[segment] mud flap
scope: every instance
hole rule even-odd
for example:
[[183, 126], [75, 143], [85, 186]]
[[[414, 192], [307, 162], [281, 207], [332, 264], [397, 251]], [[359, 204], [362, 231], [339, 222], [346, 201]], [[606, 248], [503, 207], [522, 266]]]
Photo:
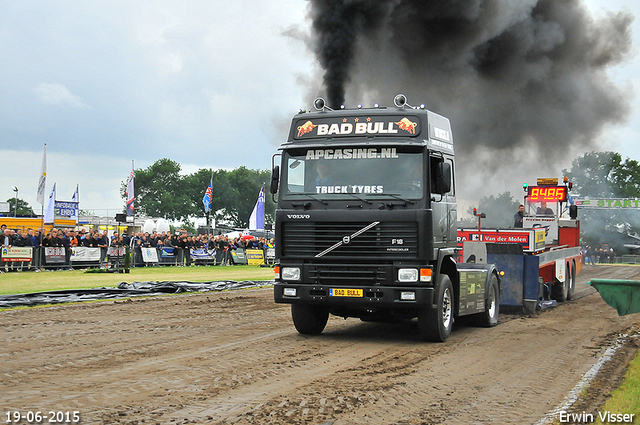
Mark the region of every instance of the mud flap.
[[492, 273], [493, 265], [470, 263], [456, 263], [459, 276], [458, 316], [470, 315], [484, 312], [487, 294], [487, 291]]

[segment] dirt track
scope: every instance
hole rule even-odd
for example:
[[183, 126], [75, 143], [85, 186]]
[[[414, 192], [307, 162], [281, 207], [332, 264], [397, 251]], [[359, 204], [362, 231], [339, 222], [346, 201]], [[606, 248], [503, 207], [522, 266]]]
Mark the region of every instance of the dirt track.
[[532, 317], [517, 314], [503, 315], [497, 328], [456, 327], [446, 344], [421, 343], [417, 336], [417, 324], [381, 324], [331, 318], [321, 337], [301, 337], [292, 326], [288, 306], [272, 303], [272, 288], [103, 302], [0, 312], [0, 413], [4, 423], [7, 411], [79, 411], [84, 424], [238, 423], [243, 424], [295, 423], [314, 424], [534, 424], [557, 406], [618, 335], [629, 330], [637, 334], [640, 314], [620, 317], [584, 282], [595, 277], [640, 279], [640, 267], [591, 266], [584, 269], [578, 279], [577, 299]]

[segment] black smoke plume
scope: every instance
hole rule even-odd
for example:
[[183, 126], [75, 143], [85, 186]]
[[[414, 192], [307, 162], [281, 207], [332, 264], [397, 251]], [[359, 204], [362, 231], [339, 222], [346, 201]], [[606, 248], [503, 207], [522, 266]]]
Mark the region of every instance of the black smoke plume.
[[529, 172], [540, 174], [518, 176], [517, 181], [530, 181], [547, 173], [559, 172], [558, 164], [569, 164], [574, 155], [596, 147], [595, 140], [606, 125], [624, 122], [629, 112], [629, 91], [614, 84], [605, 72], [627, 59], [631, 48], [631, 14], [620, 12], [595, 20], [579, 0], [311, 0], [310, 7], [317, 56], [325, 72], [324, 82], [329, 105], [335, 107], [345, 102], [389, 104], [395, 94], [403, 92], [412, 104], [424, 103], [428, 108], [451, 119], [459, 161], [466, 166], [466, 188], [480, 189], [482, 185], [477, 177], [482, 174], [484, 182], [515, 178], [508, 173], [524, 173], [523, 163], [538, 164]]
[[392, 2], [369, 0], [314, 0], [312, 11], [313, 28], [317, 37], [316, 43], [317, 47], [316, 53], [325, 71], [324, 79], [329, 105], [336, 108], [343, 104], [345, 100], [344, 86], [349, 80], [349, 74], [355, 53], [358, 37], [364, 35], [381, 28], [384, 20], [390, 14]]

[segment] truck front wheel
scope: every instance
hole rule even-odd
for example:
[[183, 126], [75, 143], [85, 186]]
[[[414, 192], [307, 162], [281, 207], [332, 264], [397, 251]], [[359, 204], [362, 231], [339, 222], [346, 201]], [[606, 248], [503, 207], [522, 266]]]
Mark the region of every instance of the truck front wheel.
[[294, 325], [297, 331], [302, 334], [315, 335], [320, 334], [324, 329], [327, 323], [329, 314], [329, 310], [322, 306], [298, 304], [292, 304], [291, 309], [292, 317]]
[[444, 342], [449, 336], [451, 332], [453, 324], [453, 316], [454, 296], [452, 283], [447, 275], [439, 275], [438, 284], [436, 288], [436, 308], [427, 308], [420, 311], [418, 315], [418, 325], [420, 334], [422, 338], [428, 341], [439, 342]]

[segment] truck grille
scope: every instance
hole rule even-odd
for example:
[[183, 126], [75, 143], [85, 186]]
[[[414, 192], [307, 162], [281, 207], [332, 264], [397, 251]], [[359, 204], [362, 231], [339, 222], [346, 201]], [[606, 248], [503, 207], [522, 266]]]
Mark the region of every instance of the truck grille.
[[310, 282], [322, 285], [337, 285], [360, 286], [367, 286], [381, 284], [385, 283], [387, 279], [391, 274], [391, 269], [387, 266], [361, 265], [319, 265], [309, 264], [308, 269]]
[[[325, 259], [364, 258], [371, 258], [376, 257], [389, 259], [408, 258], [416, 258], [418, 254], [418, 227], [416, 222], [380, 222], [364, 232], [357, 234], [363, 229], [372, 225], [372, 222], [283, 222], [282, 253], [283, 257], [308, 259], [321, 257]], [[349, 242], [344, 242], [346, 236]]]

